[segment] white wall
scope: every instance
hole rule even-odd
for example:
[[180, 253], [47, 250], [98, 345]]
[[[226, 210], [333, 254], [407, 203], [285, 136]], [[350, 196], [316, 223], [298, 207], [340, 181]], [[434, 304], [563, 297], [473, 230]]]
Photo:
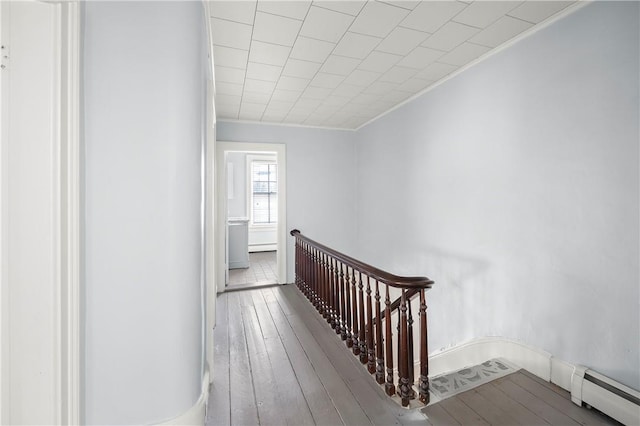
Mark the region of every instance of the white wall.
[[365, 127], [357, 133], [357, 213], [359, 258], [397, 273], [427, 275], [437, 283], [429, 293], [430, 349], [434, 351], [481, 336], [502, 336], [518, 339], [570, 362], [585, 365], [636, 389], [640, 388], [639, 247], [639, 89], [638, 2], [606, 2], [592, 4], [477, 65], [403, 107]]
[[199, 397], [202, 376], [201, 245], [202, 230], [201, 213], [203, 113], [205, 95], [204, 18], [200, 2], [86, 2], [85, 7], [84, 37], [85, 175], [85, 299], [86, 305], [85, 356], [85, 422], [89, 424], [148, 424], [175, 417], [189, 409]]
[[[352, 132], [260, 124], [217, 122], [217, 141], [226, 141], [265, 143], [286, 143], [287, 183], [287, 232], [294, 228], [300, 229], [305, 235], [345, 252], [350, 253], [354, 247], [355, 206], [354, 202], [355, 162]], [[293, 282], [294, 278], [293, 245], [295, 240], [289, 235], [287, 249], [288, 268], [287, 282]]]

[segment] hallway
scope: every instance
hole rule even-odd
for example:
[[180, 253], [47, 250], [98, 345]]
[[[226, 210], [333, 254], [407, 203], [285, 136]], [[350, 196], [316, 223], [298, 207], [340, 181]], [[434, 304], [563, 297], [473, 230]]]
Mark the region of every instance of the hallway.
[[581, 408], [571, 403], [567, 392], [522, 370], [420, 410], [405, 410], [389, 399], [338, 337], [293, 284], [252, 290], [224, 293], [218, 297], [217, 325], [214, 332], [215, 367], [206, 425], [311, 425], [315, 424], [338, 425], [396, 424], [409, 425], [490, 424], [617, 424], [613, 420], [596, 412]]

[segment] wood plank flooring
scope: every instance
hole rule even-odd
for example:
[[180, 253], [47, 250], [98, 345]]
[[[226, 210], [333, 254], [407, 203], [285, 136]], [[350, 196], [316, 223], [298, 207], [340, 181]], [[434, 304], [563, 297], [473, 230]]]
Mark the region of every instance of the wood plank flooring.
[[515, 373], [422, 409], [406, 410], [389, 399], [324, 320], [294, 286], [289, 285], [225, 293], [218, 297], [216, 325], [214, 333], [214, 379], [211, 389], [206, 425], [373, 425], [545, 424], [616, 424], [610, 418], [572, 404], [566, 392], [521, 370]]

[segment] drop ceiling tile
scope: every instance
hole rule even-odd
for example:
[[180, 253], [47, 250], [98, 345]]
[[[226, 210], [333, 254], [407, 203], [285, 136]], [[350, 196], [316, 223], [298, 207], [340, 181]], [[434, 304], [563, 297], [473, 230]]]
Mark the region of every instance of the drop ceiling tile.
[[271, 97], [272, 92], [255, 92], [244, 90], [242, 97], [242, 102], [256, 103], [267, 104]]
[[243, 50], [214, 45], [214, 61], [215, 65], [218, 65], [235, 68], [240, 68], [244, 69], [247, 65], [248, 55], [249, 52], [247, 50]]
[[354, 70], [344, 81], [345, 83], [354, 85], [366, 87], [378, 79], [382, 74], [369, 71], [359, 70]]
[[215, 18], [211, 18], [212, 38], [213, 44], [221, 46], [229, 47], [246, 50], [250, 50], [252, 27], [253, 26]]
[[249, 60], [253, 62], [280, 66], [284, 66], [291, 50], [290, 47], [275, 45], [276, 44], [265, 43], [254, 40], [251, 44], [251, 49], [249, 53]]
[[320, 68], [321, 64], [313, 62], [305, 61], [294, 59], [289, 59], [286, 64], [283, 70], [282, 75], [310, 79], [314, 77], [317, 72]]
[[347, 32], [338, 44], [333, 52], [335, 54], [359, 59], [363, 59], [370, 54], [371, 51], [379, 44], [382, 39], [380, 38], [363, 35], [350, 32]]
[[300, 20], [304, 20], [311, 3], [310, 1], [304, 1], [300, 0], [292, 1], [274, 1], [270, 0], [264, 1], [258, 1], [258, 10], [264, 12], [296, 19]]
[[211, 7], [210, 9], [212, 17], [219, 18], [242, 23], [252, 25], [254, 20], [256, 5], [256, 0], [252, 1], [214, 1], [210, 2]]
[[370, 86], [364, 90], [364, 93], [373, 94], [382, 96], [385, 95], [391, 91], [396, 89], [400, 86], [397, 83], [377, 81]]
[[257, 80], [246, 78], [244, 88], [245, 91], [261, 93], [266, 93], [271, 94], [275, 87], [276, 83], [267, 81]]
[[415, 94], [420, 92], [424, 89], [432, 84], [434, 80], [427, 80], [414, 77], [408, 80], [399, 86], [398, 90], [407, 92], [411, 92]]
[[349, 75], [361, 62], [361, 60], [347, 57], [334, 55], [330, 55], [322, 66], [321, 71], [326, 73], [342, 75]]
[[216, 115], [221, 118], [236, 119], [238, 118], [239, 111], [240, 105], [236, 105], [220, 104], [221, 105], [216, 104]]
[[487, 47], [466, 42], [439, 59], [439, 61], [448, 64], [462, 66], [486, 53], [491, 49]]
[[423, 32], [400, 27], [396, 27], [376, 48], [377, 51], [402, 55], [406, 55], [407, 54], [426, 39], [430, 34]]
[[224, 94], [228, 95], [241, 96], [243, 91], [243, 84], [229, 83], [228, 82], [216, 81], [215, 90], [216, 94]]
[[351, 102], [354, 104], [363, 105], [368, 105], [378, 100], [380, 96], [378, 95], [371, 94], [367, 93], [362, 93], [353, 98]]
[[284, 101], [271, 99], [267, 107], [267, 110], [276, 111], [287, 111], [287, 112], [292, 108], [295, 103], [295, 99], [294, 101]]
[[354, 19], [351, 15], [347, 15], [343, 13], [333, 11], [314, 6], [312, 5], [300, 31], [300, 35], [316, 39], [337, 43], [342, 37], [353, 21]]
[[301, 78], [286, 76], [281, 76], [277, 84], [276, 88], [279, 89], [288, 90], [301, 91], [305, 89], [308, 85], [310, 81], [309, 79], [305, 79]]
[[323, 104], [322, 104], [314, 111], [314, 115], [321, 116], [319, 117], [324, 117], [325, 120], [335, 113], [335, 107], [331, 106], [327, 106]]
[[239, 96], [225, 95], [219, 94], [221, 95], [216, 95], [216, 105], [238, 106], [239, 108], [241, 101], [241, 97]]
[[337, 87], [333, 93], [339, 96], [348, 97], [352, 97], [360, 93], [364, 90], [364, 87], [349, 84], [345, 84], [344, 82]]
[[467, 6], [466, 4], [453, 1], [422, 1], [400, 24], [400, 26], [430, 33], [433, 33]]
[[319, 115], [314, 110], [314, 113], [310, 115], [304, 123], [305, 124], [311, 126], [321, 126], [328, 117], [320, 115]]
[[398, 104], [414, 95], [414, 93], [403, 91], [398, 90], [394, 90], [383, 97], [382, 101], [388, 104]]
[[394, 65], [400, 60], [402, 59], [402, 56], [396, 55], [375, 51], [373, 51], [357, 68], [367, 71], [378, 72], [383, 73], [390, 69]]
[[272, 65], [262, 64], [253, 62], [249, 62], [247, 67], [246, 78], [251, 79], [259, 80], [276, 82], [280, 76], [283, 67]]
[[453, 18], [453, 21], [475, 27], [480, 28], [485, 28], [497, 20], [505, 14], [522, 3], [517, 1], [475, 1]]
[[298, 37], [292, 50], [291, 54], [291, 58], [304, 60], [321, 63], [324, 62], [334, 48], [336, 44], [304, 37]]
[[341, 107], [349, 102], [351, 98], [347, 97], [339, 96], [336, 95], [334, 91], [332, 96], [326, 98], [323, 103], [324, 106], [332, 108], [335, 110], [337, 107]]
[[571, 1], [526, 1], [516, 8], [510, 11], [507, 15], [534, 23], [539, 23], [574, 3]]
[[272, 111], [267, 109], [262, 116], [262, 121], [264, 121], [274, 123], [280, 123], [285, 119], [288, 112], [289, 111]]
[[326, 1], [315, 1], [312, 3], [316, 6], [335, 11], [340, 12], [354, 16], [358, 15], [364, 6], [366, 2], [361, 0], [350, 1], [348, 0], [341, 1], [331, 0]]
[[329, 74], [320, 72], [314, 78], [309, 85], [316, 87], [330, 88], [333, 89], [337, 87], [346, 77], [338, 75], [333, 74]]
[[476, 28], [454, 22], [448, 22], [440, 29], [426, 40], [422, 45], [422, 46], [444, 51], [450, 51], [465, 41], [479, 32], [480, 30]]
[[373, 1], [368, 1], [351, 26], [349, 31], [361, 34], [384, 38], [409, 14], [408, 10]]
[[305, 90], [301, 96], [301, 99], [316, 99], [322, 101], [333, 92], [333, 88], [313, 87], [310, 86]]
[[245, 70], [243, 69], [223, 67], [224, 66], [215, 66], [215, 75], [216, 81], [231, 83], [242, 84], [244, 83], [245, 75]]
[[262, 119], [263, 113], [259, 111], [250, 109], [243, 109], [241, 106], [239, 117], [240, 120], [253, 121], [259, 121]]
[[286, 46], [293, 46], [301, 26], [302, 22], [298, 20], [257, 11], [256, 15], [252, 38], [259, 41]]
[[468, 41], [490, 47], [496, 47], [507, 41], [533, 26], [534, 24], [518, 19], [507, 16], [504, 16], [494, 23], [470, 39]]
[[309, 112], [298, 112], [294, 110], [291, 110], [284, 121], [295, 124], [303, 124], [306, 119], [308, 118], [311, 113]]
[[272, 95], [271, 101], [285, 101], [294, 102], [302, 95], [302, 90], [287, 90], [281, 89], [277, 86]]
[[317, 108], [322, 102], [322, 101], [318, 99], [302, 98], [302, 97], [295, 103], [294, 108], [299, 112], [305, 110], [311, 112]]
[[416, 69], [395, 66], [381, 76], [378, 81], [396, 83], [401, 84], [405, 82], [410, 78], [417, 73]]
[[445, 52], [420, 46], [415, 49], [410, 53], [403, 58], [397, 65], [407, 67], [421, 69], [434, 62], [443, 55], [445, 54]]
[[415, 77], [427, 80], [438, 80], [458, 69], [459, 68], [453, 65], [435, 62], [424, 69], [418, 73]]
[[420, 5], [420, 1], [400, 0], [379, 0], [384, 3], [410, 10], [413, 10], [419, 3]]

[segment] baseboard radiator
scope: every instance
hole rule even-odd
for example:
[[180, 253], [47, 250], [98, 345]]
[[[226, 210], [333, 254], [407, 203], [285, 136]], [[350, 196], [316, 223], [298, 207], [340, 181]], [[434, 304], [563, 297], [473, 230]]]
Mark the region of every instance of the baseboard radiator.
[[593, 407], [624, 424], [629, 425], [636, 425], [640, 424], [640, 393], [594, 371], [581, 366], [575, 366], [571, 381], [571, 395], [572, 401], [578, 405], [585, 405]]

